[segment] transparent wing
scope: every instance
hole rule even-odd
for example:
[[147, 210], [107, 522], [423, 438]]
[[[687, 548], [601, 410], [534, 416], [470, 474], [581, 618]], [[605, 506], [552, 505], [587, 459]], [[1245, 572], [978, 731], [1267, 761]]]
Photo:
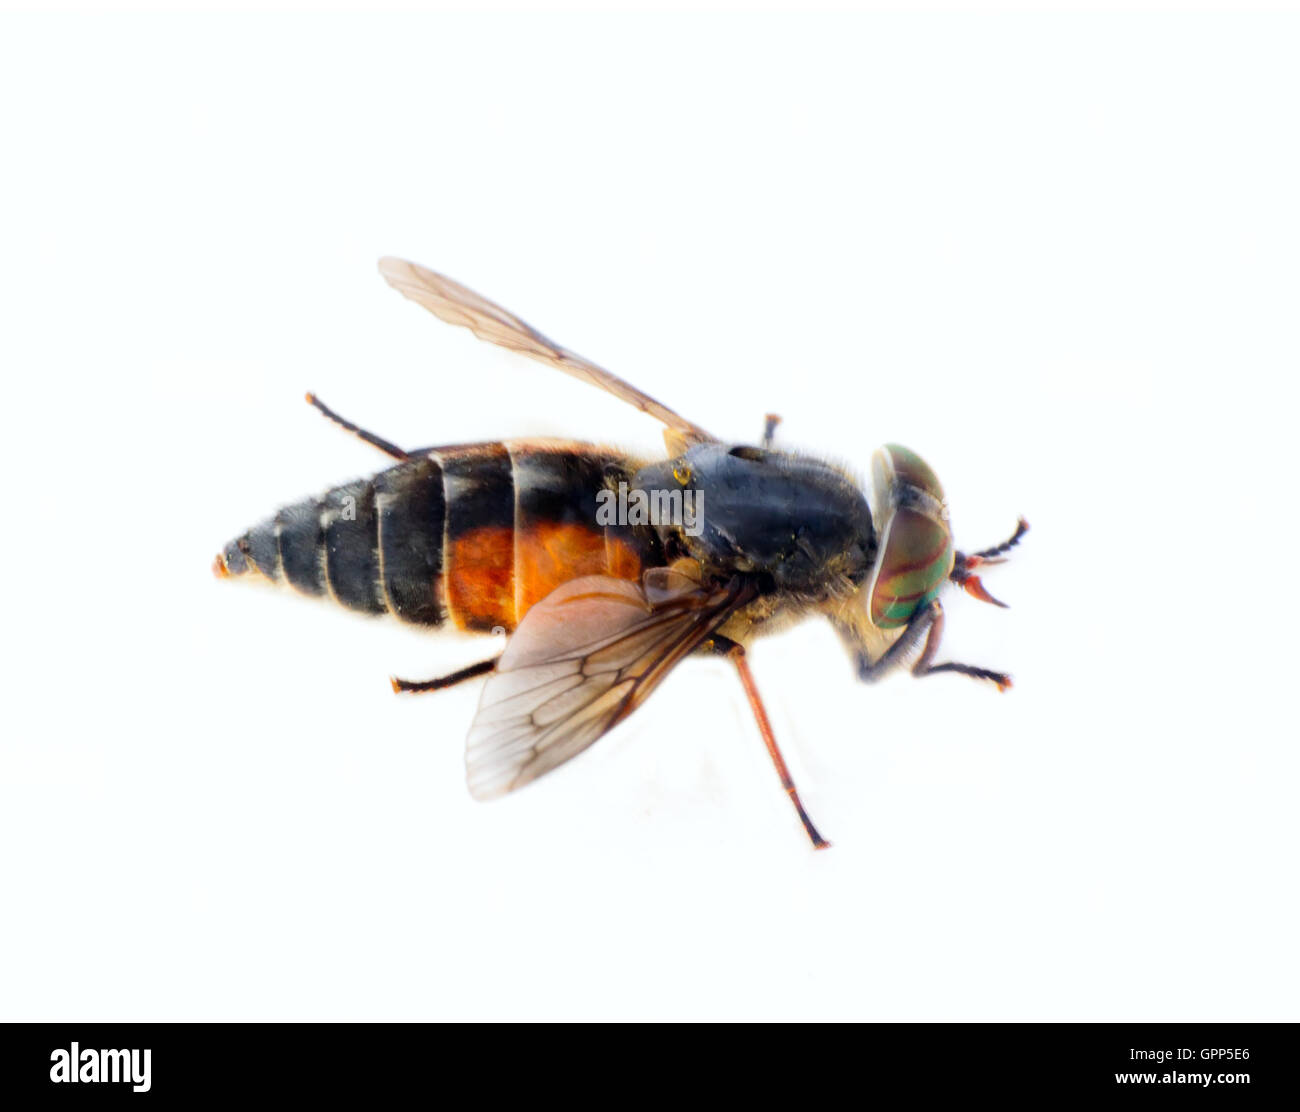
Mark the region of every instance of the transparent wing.
[[414, 263], [386, 256], [378, 262], [381, 274], [392, 287], [448, 323], [467, 327], [479, 338], [537, 359], [603, 390], [657, 419], [690, 441], [710, 441], [716, 439], [707, 432], [612, 373], [551, 341], [515, 315], [451, 279]]
[[480, 800], [494, 798], [527, 784], [581, 752], [637, 708], [673, 667], [707, 638], [747, 596], [737, 584], [711, 592], [665, 568], [647, 574], [643, 584], [602, 576], [584, 577], [562, 585], [527, 612], [487, 681], [467, 741], [466, 764], [471, 795]]

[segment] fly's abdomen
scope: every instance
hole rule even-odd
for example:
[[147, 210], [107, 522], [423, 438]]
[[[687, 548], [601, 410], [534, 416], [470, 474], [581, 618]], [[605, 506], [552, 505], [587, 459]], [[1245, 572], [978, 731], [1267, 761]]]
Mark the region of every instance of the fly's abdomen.
[[448, 509], [445, 531], [448, 570], [446, 579], [448, 608], [458, 629], [488, 633], [495, 629], [513, 629], [517, 622], [515, 591], [515, 487], [513, 462], [505, 444], [488, 442], [442, 453]]
[[[335, 487], [320, 497], [288, 505], [226, 546], [214, 566], [219, 575], [257, 577], [290, 587], [303, 595], [333, 598], [350, 609], [369, 614], [392, 613], [423, 624], [438, 624], [436, 575], [429, 575], [429, 566], [439, 566], [441, 536], [409, 537], [410, 516], [403, 517], [402, 505], [419, 500], [414, 488], [422, 476], [419, 471], [393, 479], [387, 473]], [[394, 558], [384, 567], [382, 534], [386, 531]], [[394, 534], [407, 536], [403, 545], [392, 544]]]
[[378, 518], [374, 483], [368, 480], [360, 480], [328, 491], [320, 506], [324, 537], [323, 565], [326, 580], [334, 597], [346, 607], [366, 613], [381, 613], [388, 610], [387, 596], [381, 583], [378, 537]]
[[636, 565], [625, 578], [636, 578], [647, 553], [635, 545], [636, 538], [632, 530], [598, 524], [599, 494], [630, 474], [626, 465], [608, 453], [591, 449], [580, 451], [539, 443], [521, 442], [510, 446], [516, 486], [515, 527], [515, 610], [519, 619], [536, 603], [566, 581], [588, 575], [619, 575], [620, 565]]
[[411, 460], [381, 473], [373, 481], [376, 508], [378, 569], [382, 593], [389, 610], [402, 621], [418, 625], [439, 626], [446, 618], [443, 566], [443, 536], [446, 508], [442, 468], [437, 458], [431, 455]]
[[336, 487], [321, 497], [289, 505], [226, 546], [214, 567], [221, 576], [253, 574], [311, 596], [329, 596], [353, 610], [373, 614], [388, 612], [408, 623], [434, 628], [449, 620], [463, 631], [512, 631], [530, 607], [567, 580], [594, 573], [636, 580], [644, 568], [663, 562], [653, 531], [597, 522], [598, 495], [634, 472], [636, 464], [609, 450], [586, 445], [517, 440], [441, 448], [421, 453], [371, 478]]

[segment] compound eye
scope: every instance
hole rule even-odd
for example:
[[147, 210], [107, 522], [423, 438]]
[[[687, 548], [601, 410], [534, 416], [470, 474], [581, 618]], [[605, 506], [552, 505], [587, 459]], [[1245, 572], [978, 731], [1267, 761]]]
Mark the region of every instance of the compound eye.
[[888, 520], [882, 537], [874, 576], [870, 588], [870, 618], [878, 629], [898, 629], [908, 623], [919, 607], [928, 605], [937, 595], [953, 568], [954, 550], [951, 537], [945, 525], [916, 510], [898, 508]]
[[902, 445], [888, 444], [877, 452], [877, 466], [887, 471], [892, 482], [920, 490], [942, 503], [944, 499], [943, 489], [934, 471], [919, 455]]
[[938, 593], [953, 568], [954, 550], [950, 534], [945, 526], [922, 513], [911, 509], [899, 509], [889, 518], [882, 540], [870, 596], [871, 618], [876, 628], [891, 629], [906, 625], [918, 608], [929, 604]]
[[875, 453], [872, 467], [876, 514], [875, 522], [879, 541], [876, 563], [868, 594], [871, 621], [879, 629], [895, 629], [906, 625], [920, 608], [932, 602], [953, 569], [955, 557], [942, 487], [932, 469], [914, 452], [898, 444], [888, 444]]

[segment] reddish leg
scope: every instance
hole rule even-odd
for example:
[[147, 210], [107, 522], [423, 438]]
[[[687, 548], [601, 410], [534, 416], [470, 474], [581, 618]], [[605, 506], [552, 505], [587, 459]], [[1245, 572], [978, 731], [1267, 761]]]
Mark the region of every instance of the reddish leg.
[[726, 642], [721, 638], [714, 638], [736, 667], [763, 739], [783, 787], [795, 808], [807, 834], [816, 849], [829, 848], [831, 844], [820, 835], [804, 808], [779, 748], [747, 661], [744, 648], [733, 642]]

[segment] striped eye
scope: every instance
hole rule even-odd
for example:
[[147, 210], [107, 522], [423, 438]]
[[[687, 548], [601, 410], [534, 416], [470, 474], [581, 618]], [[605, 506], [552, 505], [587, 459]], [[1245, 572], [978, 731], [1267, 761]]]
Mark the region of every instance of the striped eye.
[[954, 557], [952, 540], [945, 526], [914, 510], [902, 509], [896, 511], [886, 526], [870, 594], [871, 620], [878, 629], [894, 629], [906, 625], [918, 608], [932, 601], [952, 570]]
[[873, 461], [873, 484], [877, 506], [878, 557], [868, 589], [871, 622], [879, 629], [897, 629], [907, 624], [919, 608], [927, 605], [935, 598], [954, 567], [954, 553], [942, 488], [930, 467], [914, 453], [897, 445], [888, 445], [877, 452]]

